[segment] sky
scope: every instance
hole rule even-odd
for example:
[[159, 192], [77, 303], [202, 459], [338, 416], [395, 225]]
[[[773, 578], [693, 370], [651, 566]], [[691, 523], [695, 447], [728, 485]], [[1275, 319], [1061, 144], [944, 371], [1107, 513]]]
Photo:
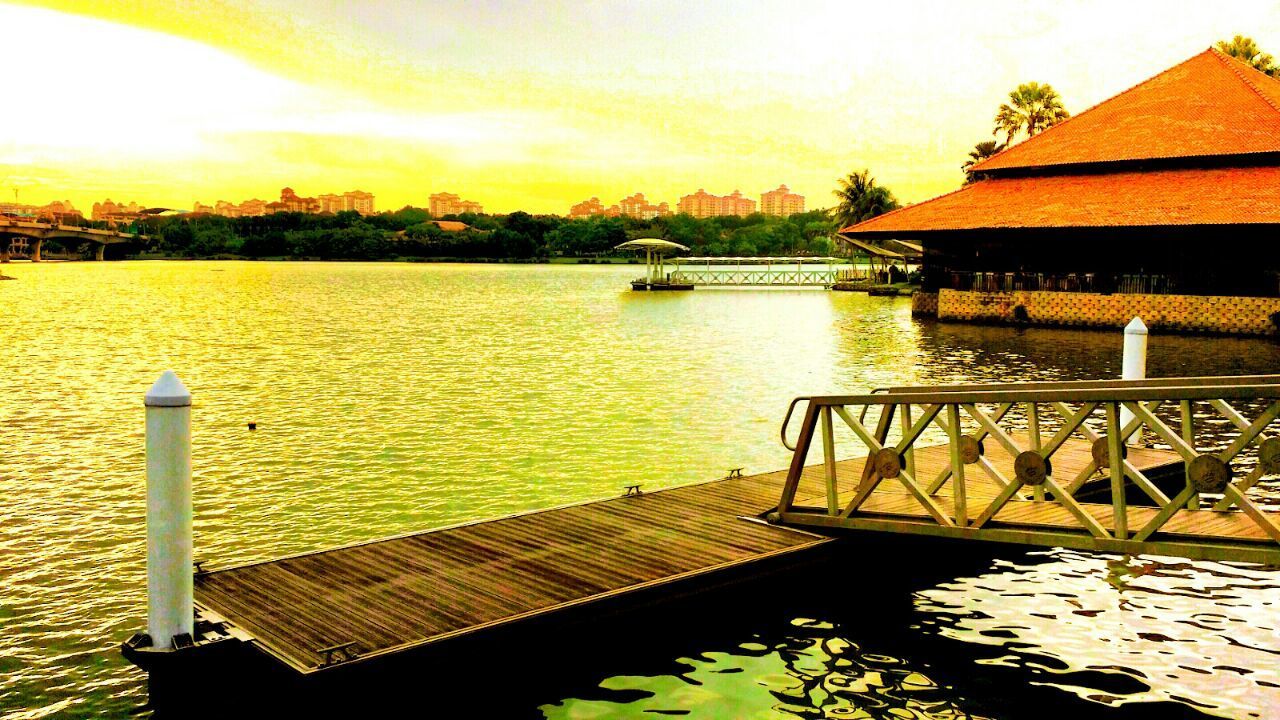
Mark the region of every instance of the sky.
[[807, 197], [809, 208], [830, 206], [837, 177], [865, 168], [906, 203], [954, 190], [963, 181], [960, 167], [974, 143], [990, 138], [995, 110], [1017, 84], [1032, 80], [1052, 84], [1075, 114], [1234, 34], [1246, 34], [1280, 56], [1280, 2], [1237, 1], [890, 2], [512, 2], [273, 0], [100, 0], [18, 3], [0, 0], [6, 110], [0, 113], [0, 198], [38, 204], [66, 198], [84, 211], [103, 198], [184, 209], [218, 200], [276, 199], [285, 185], [305, 196], [359, 189], [375, 193], [379, 210], [426, 204], [430, 193], [448, 191], [482, 203], [488, 212], [566, 213], [571, 204], [595, 196], [607, 205], [635, 192], [672, 204], [697, 189], [755, 197], [784, 183]]

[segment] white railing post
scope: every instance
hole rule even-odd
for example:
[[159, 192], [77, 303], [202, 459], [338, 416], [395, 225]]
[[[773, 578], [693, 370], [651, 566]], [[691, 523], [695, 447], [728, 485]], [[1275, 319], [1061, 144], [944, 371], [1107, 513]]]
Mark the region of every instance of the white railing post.
[[173, 371], [165, 371], [146, 394], [147, 561], [148, 633], [156, 649], [172, 649], [174, 636], [193, 633], [194, 621], [193, 592], [193, 560], [191, 466], [191, 395]]
[[[1122, 365], [1122, 380], [1130, 380], [1145, 379], [1146, 375], [1148, 328], [1139, 317], [1135, 317], [1124, 327], [1124, 335]], [[1125, 428], [1134, 418], [1133, 413], [1127, 408], [1122, 408], [1120, 415], [1120, 426]], [[1132, 442], [1136, 443], [1140, 441], [1142, 432], [1140, 431], [1131, 436]]]

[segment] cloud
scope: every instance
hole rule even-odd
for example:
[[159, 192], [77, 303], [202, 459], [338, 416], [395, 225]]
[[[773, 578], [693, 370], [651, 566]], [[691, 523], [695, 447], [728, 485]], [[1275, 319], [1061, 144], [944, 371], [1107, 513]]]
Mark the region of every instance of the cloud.
[[107, 164], [112, 158], [143, 157], [159, 162], [185, 159], [198, 162], [214, 151], [226, 151], [226, 137], [278, 133], [405, 140], [474, 152], [481, 148], [510, 152], [525, 138], [557, 135], [554, 120], [544, 115], [510, 112], [427, 113], [385, 110], [370, 99], [329, 89], [312, 87], [266, 72], [230, 54], [190, 40], [93, 19], [42, 10], [0, 5], [0, 27], [23, 29], [5, 37], [6, 54], [33, 64], [26, 74], [34, 102], [23, 111], [0, 114], [0, 162], [17, 165], [25, 162]]

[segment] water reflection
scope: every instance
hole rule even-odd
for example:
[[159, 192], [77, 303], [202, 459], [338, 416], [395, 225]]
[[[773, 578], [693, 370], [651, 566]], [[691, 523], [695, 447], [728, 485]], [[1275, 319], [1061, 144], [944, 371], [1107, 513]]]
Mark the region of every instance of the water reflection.
[[785, 717], [802, 718], [965, 718], [982, 719], [964, 710], [954, 697], [954, 689], [942, 686], [908, 661], [859, 647], [828, 621], [797, 617], [778, 638], [757, 636], [734, 647], [679, 658], [680, 672], [653, 676], [614, 676], [602, 682], [589, 699], [569, 699], [541, 708], [547, 718], [593, 718], [653, 714], [709, 718]]
[[1166, 701], [1181, 703], [1223, 717], [1276, 717], [1280, 710], [1280, 610], [1276, 603], [1280, 580], [1275, 569], [1147, 557], [1106, 557], [1059, 549], [1029, 553], [1025, 559], [997, 561], [988, 573], [940, 584], [915, 595], [923, 629], [951, 639], [1001, 648], [1005, 652], [985, 663], [1025, 670], [1030, 682], [1051, 686], [1107, 706]]

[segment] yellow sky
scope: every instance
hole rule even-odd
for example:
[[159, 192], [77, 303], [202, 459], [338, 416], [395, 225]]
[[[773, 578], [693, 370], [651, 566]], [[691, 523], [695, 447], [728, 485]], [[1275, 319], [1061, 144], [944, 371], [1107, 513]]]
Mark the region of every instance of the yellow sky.
[[360, 188], [375, 193], [381, 210], [425, 203], [429, 193], [447, 190], [484, 203], [488, 211], [566, 212], [569, 204], [597, 195], [608, 205], [635, 191], [671, 204], [700, 187], [721, 195], [738, 188], [751, 198], [784, 182], [808, 197], [810, 207], [830, 205], [835, 177], [866, 166], [905, 201], [918, 201], [957, 187], [967, 150], [990, 135], [991, 116], [1012, 87], [1029, 80], [1052, 83], [1075, 113], [1237, 32], [1280, 54], [1280, 4], [1257, 2], [898, 2], [606, 3], [390, 2], [315, 0], [158, 0], [9, 3], [0, 0], [7, 108], [0, 116], [0, 197], [9, 200], [17, 186], [25, 203], [67, 198], [83, 209], [104, 197], [188, 209], [196, 201], [274, 199], [286, 184], [307, 195]]

